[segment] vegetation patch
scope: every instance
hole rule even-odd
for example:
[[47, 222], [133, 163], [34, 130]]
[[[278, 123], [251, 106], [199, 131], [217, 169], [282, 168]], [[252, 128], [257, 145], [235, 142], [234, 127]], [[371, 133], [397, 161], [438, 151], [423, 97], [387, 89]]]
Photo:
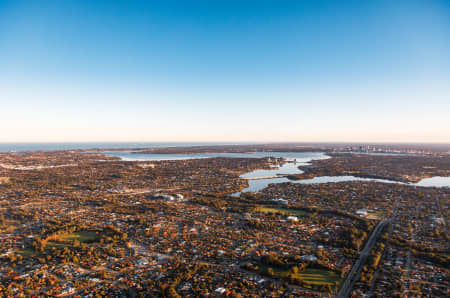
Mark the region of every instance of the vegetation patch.
[[377, 211], [369, 213], [368, 214], [369, 217], [372, 217], [378, 219], [386, 218], [387, 216], [387, 212], [384, 210], [377, 210]]
[[29, 248], [25, 248], [25, 249], [18, 251], [19, 254], [25, 257], [34, 257], [38, 254], [37, 253], [34, 249]]
[[266, 207], [260, 206], [256, 208], [255, 209], [256, 212], [269, 213], [275, 213], [281, 214], [287, 216], [304, 216], [308, 214], [308, 212], [303, 210], [293, 209], [288, 208], [270, 207]]
[[51, 248], [53, 247], [58, 248], [70, 247], [75, 243], [73, 242], [77, 241], [81, 243], [91, 243], [99, 241], [100, 237], [95, 231], [91, 231], [85, 230], [86, 231], [81, 231], [75, 232], [65, 235], [57, 236], [56, 239], [53, 239], [46, 244]]
[[318, 285], [329, 285], [333, 288], [335, 285], [340, 283], [342, 279], [339, 274], [334, 271], [321, 269], [308, 268], [303, 272], [297, 273], [296, 276], [301, 279], [307, 284]]
[[98, 241], [100, 237], [99, 236], [96, 231], [78, 231], [80, 232], [76, 232], [63, 236], [61, 236], [61, 240], [64, 241], [73, 241], [77, 240], [81, 242], [89, 243]]
[[280, 267], [269, 267], [266, 265], [260, 265], [260, 269], [259, 271], [263, 274], [271, 276], [271, 277], [280, 278], [289, 282], [289, 283], [297, 285], [302, 287], [319, 291], [331, 293], [336, 290], [336, 289], [342, 281], [342, 279], [339, 273], [331, 270], [319, 268], [307, 268], [302, 271], [289, 269], [285, 269]]
[[273, 252], [247, 263], [242, 265], [243, 269], [257, 272], [268, 277], [280, 279], [290, 284], [326, 293], [333, 293], [341, 282], [343, 276], [343, 272], [339, 270], [332, 270], [323, 259], [320, 253], [317, 254], [317, 260], [308, 260], [299, 255], [293, 256], [289, 256], [281, 255]]
[[67, 242], [61, 242], [49, 241], [46, 246], [46, 247], [51, 248], [61, 248], [70, 247], [71, 245], [71, 243]]

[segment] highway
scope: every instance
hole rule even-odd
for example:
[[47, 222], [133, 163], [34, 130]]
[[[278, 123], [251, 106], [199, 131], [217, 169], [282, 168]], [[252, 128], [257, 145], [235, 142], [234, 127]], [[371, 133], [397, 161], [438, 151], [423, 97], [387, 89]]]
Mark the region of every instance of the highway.
[[337, 296], [338, 297], [349, 297], [350, 293], [362, 270], [362, 269], [366, 262], [371, 250], [375, 244], [378, 237], [383, 228], [393, 220], [391, 219], [387, 219], [380, 221], [374, 229], [367, 242], [364, 248], [360, 253], [360, 255], [358, 259], [353, 266], [350, 272], [347, 276]]

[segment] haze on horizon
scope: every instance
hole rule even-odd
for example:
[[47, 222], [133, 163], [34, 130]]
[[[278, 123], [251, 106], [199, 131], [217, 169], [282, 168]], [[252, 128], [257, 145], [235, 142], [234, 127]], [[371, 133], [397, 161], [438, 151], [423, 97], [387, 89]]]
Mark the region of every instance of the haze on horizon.
[[0, 1], [0, 142], [49, 142], [114, 141], [207, 142], [450, 142], [450, 1], [245, 1], [166, 1], [162, 3], [154, 1]]

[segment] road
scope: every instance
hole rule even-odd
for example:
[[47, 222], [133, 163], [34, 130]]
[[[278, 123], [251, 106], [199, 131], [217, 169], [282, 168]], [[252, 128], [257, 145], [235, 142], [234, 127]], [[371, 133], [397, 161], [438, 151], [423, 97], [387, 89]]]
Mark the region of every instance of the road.
[[375, 227], [364, 248], [360, 253], [360, 255], [358, 259], [353, 266], [351, 270], [343, 284], [337, 296], [338, 297], [349, 297], [350, 293], [362, 270], [362, 269], [366, 262], [371, 250], [375, 244], [378, 237], [383, 228], [393, 220], [391, 219], [385, 219], [378, 223], [376, 227]]
[[[388, 249], [389, 241], [390, 241], [394, 225], [390, 225], [387, 238], [385, 242], [385, 248], [384, 250], [381, 258], [379, 264], [384, 260], [388, 251]], [[378, 267], [373, 276], [370, 289], [368, 293], [368, 296], [371, 297], [374, 290], [377, 276], [381, 270], [380, 265], [378, 265]]]

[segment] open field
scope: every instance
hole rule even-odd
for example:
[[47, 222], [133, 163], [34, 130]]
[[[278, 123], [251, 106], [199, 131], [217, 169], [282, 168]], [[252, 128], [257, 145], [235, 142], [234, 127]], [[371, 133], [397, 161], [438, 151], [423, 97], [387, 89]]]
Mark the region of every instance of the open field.
[[279, 213], [284, 215], [293, 216], [303, 216], [308, 214], [308, 212], [306, 211], [294, 209], [285, 208], [271, 207], [264, 207], [260, 206], [256, 208], [255, 207], [255, 211], [265, 213]]
[[19, 251], [19, 254], [23, 255], [21, 256], [29, 257], [33, 257], [37, 255], [36, 251], [30, 248], [26, 248], [24, 249]]
[[315, 269], [309, 268], [311, 269], [307, 269], [303, 272], [295, 274], [307, 283], [315, 285], [329, 285], [333, 288], [335, 286], [336, 282], [340, 283], [342, 279], [341, 278], [336, 272], [328, 270], [320, 269]]
[[47, 244], [48, 247], [62, 248], [66, 247], [70, 247], [71, 243], [71, 242], [76, 240], [80, 242], [88, 243], [97, 241], [99, 238], [95, 231], [81, 231], [62, 236], [59, 237], [58, 241], [49, 241]]
[[79, 231], [81, 232], [77, 232], [63, 236], [61, 238], [62, 241], [72, 241], [77, 240], [81, 242], [92, 242], [98, 240], [99, 236], [97, 235], [95, 231]]
[[[296, 273], [295, 277], [304, 281], [301, 287], [308, 288], [313, 288], [317, 289], [323, 286], [330, 286], [334, 291], [334, 288], [342, 282], [342, 279], [339, 274], [334, 271], [330, 270], [323, 269], [307, 268], [305, 271]], [[271, 267], [274, 272], [276, 277], [283, 278], [288, 278], [288, 275], [292, 273], [288, 270], [275, 267]], [[259, 271], [263, 272], [267, 271], [268, 266], [259, 263]]]
[[381, 219], [386, 218], [387, 214], [388, 213], [384, 210], [376, 210], [378, 211], [368, 213], [368, 217], [370, 218]]

